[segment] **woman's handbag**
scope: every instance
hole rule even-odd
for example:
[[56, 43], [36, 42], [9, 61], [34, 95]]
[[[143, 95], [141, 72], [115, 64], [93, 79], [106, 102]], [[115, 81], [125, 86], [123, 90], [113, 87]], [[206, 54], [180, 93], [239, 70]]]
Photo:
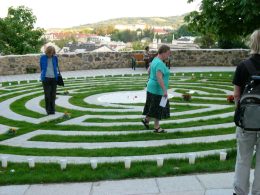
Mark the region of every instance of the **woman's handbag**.
[[64, 86], [64, 82], [62, 76], [60, 72], [59, 66], [57, 66], [58, 70], [58, 76], [57, 81], [57, 85], [62, 86]]
[[61, 74], [59, 72], [58, 76], [57, 85], [62, 86], [64, 86], [64, 82]]

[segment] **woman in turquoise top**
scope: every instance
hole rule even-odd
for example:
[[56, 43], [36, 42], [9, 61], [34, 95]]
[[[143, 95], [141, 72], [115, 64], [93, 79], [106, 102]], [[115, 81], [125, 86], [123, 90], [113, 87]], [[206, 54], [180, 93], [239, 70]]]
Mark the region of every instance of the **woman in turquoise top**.
[[161, 119], [170, 118], [170, 112], [169, 103], [168, 99], [165, 105], [160, 104], [162, 97], [166, 98], [168, 97], [167, 88], [168, 90], [170, 72], [166, 65], [163, 61], [169, 57], [171, 53], [170, 49], [171, 48], [166, 45], [162, 45], [158, 50], [158, 54], [153, 60], [148, 71], [149, 75], [149, 80], [147, 86], [147, 93], [146, 102], [144, 108], [143, 113], [146, 117], [142, 120], [142, 122], [147, 129], [149, 129], [149, 124], [150, 118], [154, 118], [154, 132], [158, 133], [162, 133], [166, 132], [165, 130], [160, 127], [159, 122]]

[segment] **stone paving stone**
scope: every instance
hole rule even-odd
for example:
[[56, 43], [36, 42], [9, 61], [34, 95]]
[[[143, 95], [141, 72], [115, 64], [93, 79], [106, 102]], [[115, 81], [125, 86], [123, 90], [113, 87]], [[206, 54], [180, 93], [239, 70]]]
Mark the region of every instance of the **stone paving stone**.
[[[171, 194], [179, 192], [187, 191], [204, 191], [204, 189], [203, 187], [197, 179], [196, 176], [178, 176], [180, 177], [176, 177], [158, 178], [157, 180], [159, 188], [161, 193], [171, 193]], [[186, 192], [188, 193], [190, 192]]]
[[158, 194], [159, 192], [155, 179], [136, 179], [132, 180], [127, 180], [115, 181], [95, 182], [93, 185], [93, 189], [91, 195], [121, 195], [126, 194], [130, 195], [145, 194]]
[[6, 133], [9, 129], [11, 127], [4, 125], [0, 124], [0, 134], [2, 134]]
[[13, 185], [11, 186], [0, 186], [0, 195], [24, 195], [25, 191], [29, 188], [29, 185]]
[[68, 183], [66, 184], [53, 184], [37, 185], [33, 185], [28, 189], [24, 195], [86, 195], [90, 194], [92, 183]]
[[219, 173], [215, 174], [211, 174], [199, 175], [197, 176], [200, 181], [202, 182], [206, 189], [217, 189], [221, 188], [226, 189], [231, 188], [232, 190], [233, 185], [234, 173]]
[[205, 193], [205, 195], [232, 195], [233, 193], [233, 189], [210, 189], [212, 190], [207, 190]]
[[183, 191], [179, 192], [175, 192], [167, 193], [161, 193], [157, 195], [206, 195], [204, 193], [206, 192], [203, 191]]

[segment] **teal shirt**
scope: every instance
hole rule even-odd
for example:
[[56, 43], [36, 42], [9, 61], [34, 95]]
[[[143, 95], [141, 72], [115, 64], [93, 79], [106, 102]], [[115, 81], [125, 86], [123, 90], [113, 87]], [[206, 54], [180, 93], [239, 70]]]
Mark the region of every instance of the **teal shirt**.
[[156, 74], [159, 70], [162, 73], [163, 77], [163, 81], [166, 89], [168, 89], [169, 84], [169, 80], [170, 72], [166, 65], [165, 64], [162, 60], [156, 57], [155, 57], [150, 66], [150, 73], [149, 80], [147, 86], [147, 91], [153, 94], [162, 95], [163, 95], [163, 91], [157, 80]]

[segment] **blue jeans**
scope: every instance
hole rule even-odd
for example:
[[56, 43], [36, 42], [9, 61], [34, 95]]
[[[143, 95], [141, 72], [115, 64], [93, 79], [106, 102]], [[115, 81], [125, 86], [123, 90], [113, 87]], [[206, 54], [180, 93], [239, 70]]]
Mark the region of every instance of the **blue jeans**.
[[260, 195], [260, 131], [246, 131], [239, 127], [236, 128], [237, 146], [237, 156], [235, 169], [234, 188], [235, 191], [237, 195], [248, 195], [250, 183], [249, 184], [250, 173], [250, 169], [251, 167], [254, 150], [255, 148], [256, 152], [256, 163], [254, 175], [254, 179], [252, 189], [252, 195]]

